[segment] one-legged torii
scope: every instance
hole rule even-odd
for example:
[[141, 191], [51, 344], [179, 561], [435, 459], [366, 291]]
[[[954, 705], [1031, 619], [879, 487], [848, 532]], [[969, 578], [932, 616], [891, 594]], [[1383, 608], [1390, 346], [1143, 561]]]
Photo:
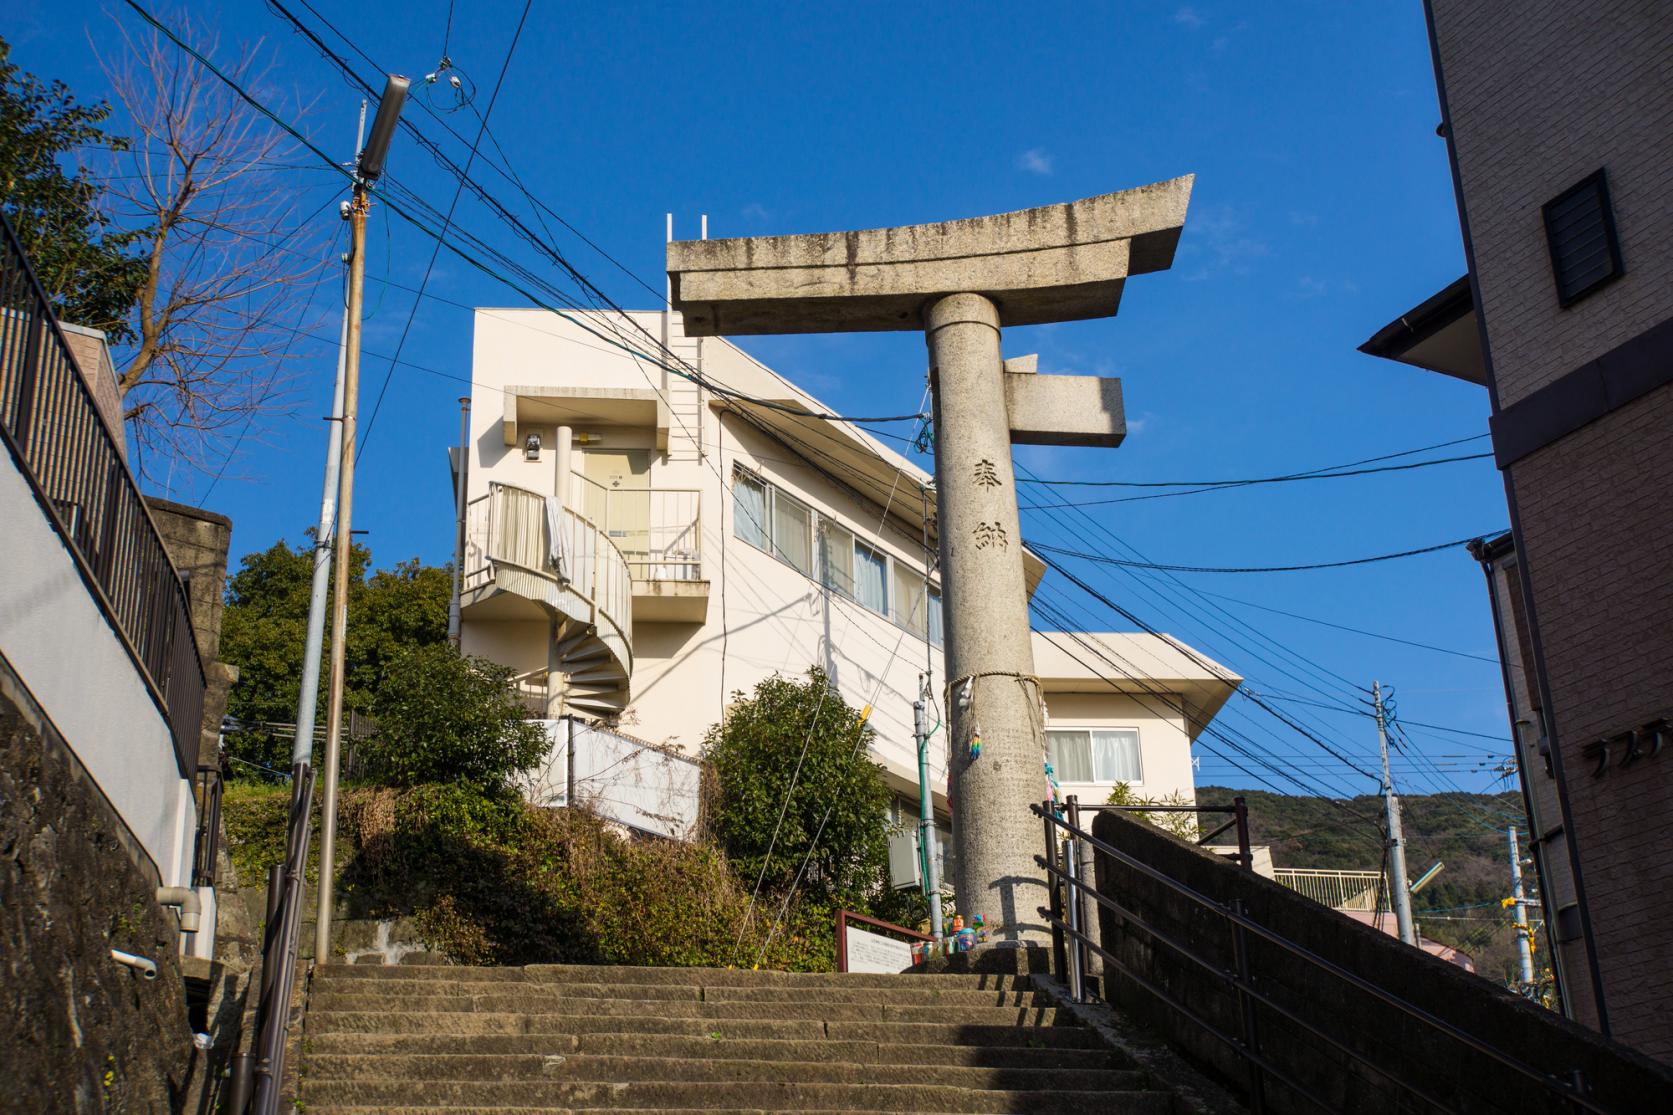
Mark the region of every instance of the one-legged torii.
[[672, 296], [689, 336], [923, 330], [928, 342], [936, 440], [935, 466], [951, 731], [950, 768], [958, 906], [967, 915], [980, 914], [1002, 944], [1038, 940], [1046, 930], [1037, 913], [1048, 897], [1034, 857], [1043, 835], [1028, 806], [1045, 798], [1042, 698], [1033, 671], [1022, 548], [1010, 444], [1117, 446], [1125, 434], [1119, 380], [1008, 371], [1000, 355], [1000, 327], [1113, 316], [1127, 276], [1169, 268], [1183, 225], [1193, 178], [1189, 177], [1059, 205], [944, 223], [841, 233], [673, 242], [666, 249]]

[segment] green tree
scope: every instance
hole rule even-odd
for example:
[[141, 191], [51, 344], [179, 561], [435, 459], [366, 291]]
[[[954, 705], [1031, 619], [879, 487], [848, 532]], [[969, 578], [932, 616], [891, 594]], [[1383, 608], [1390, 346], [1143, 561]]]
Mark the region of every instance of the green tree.
[[875, 733], [860, 712], [847, 705], [821, 669], [813, 668], [802, 682], [775, 675], [761, 682], [747, 699], [741, 694], [724, 721], [706, 732], [703, 750], [712, 768], [715, 786], [714, 832], [741, 878], [752, 887], [759, 877], [771, 890], [790, 887], [811, 847], [812, 853], [800, 884], [815, 896], [864, 905], [888, 895], [887, 812], [890, 796], [881, 767], [868, 758]]
[[[313, 562], [312, 546], [293, 547], [281, 540], [267, 549], [247, 555], [227, 586], [220, 655], [240, 672], [229, 698], [228, 714], [240, 721], [289, 723], [294, 718], [300, 687]], [[451, 583], [449, 568], [422, 565], [416, 558], [367, 576], [372, 557], [367, 547], [353, 546], [349, 585], [349, 629], [345, 681], [345, 706], [369, 714], [379, 682], [390, 663], [409, 649], [445, 642]], [[289, 741], [254, 733], [241, 733], [228, 738], [228, 750], [238, 758], [283, 769], [288, 767]], [[323, 669], [317, 707], [325, 709], [325, 680]]]
[[[1131, 814], [1180, 838], [1195, 841], [1198, 836], [1198, 819], [1196, 814], [1164, 811], [1160, 812], [1135, 812]], [[1106, 799], [1106, 804], [1122, 806], [1179, 806], [1193, 804], [1180, 792], [1176, 790], [1160, 798], [1147, 797], [1137, 794], [1127, 782], [1117, 782]]]
[[107, 103], [81, 104], [62, 81], [43, 82], [10, 61], [11, 46], [0, 38], [0, 181], [4, 187], [1, 203], [60, 318], [105, 331], [114, 342], [133, 338], [127, 319], [147, 275], [146, 262], [131, 251], [145, 232], [114, 227], [100, 186], [81, 166], [65, 171], [76, 150], [95, 146], [126, 151], [127, 141], [102, 129], [112, 110]]
[[385, 668], [371, 704], [378, 730], [361, 750], [374, 776], [383, 783], [405, 787], [428, 783], [462, 783], [490, 794], [506, 789], [512, 776], [533, 766], [551, 746], [541, 724], [529, 720], [510, 683], [513, 670], [481, 658], [463, 656], [446, 642], [409, 648], [398, 653]]

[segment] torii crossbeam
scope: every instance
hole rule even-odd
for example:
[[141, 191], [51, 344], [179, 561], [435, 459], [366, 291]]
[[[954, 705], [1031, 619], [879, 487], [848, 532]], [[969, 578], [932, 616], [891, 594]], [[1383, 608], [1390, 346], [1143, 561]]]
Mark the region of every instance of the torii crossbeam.
[[[950, 771], [958, 906], [966, 915], [981, 914], [999, 942], [1037, 941], [1046, 931], [1036, 912], [1048, 896], [1034, 857], [1042, 834], [1027, 808], [1044, 797], [1041, 697], [1034, 675], [1011, 444], [1118, 446], [1125, 435], [1119, 380], [1007, 371], [1000, 355], [1000, 327], [1087, 319], [1115, 314], [1127, 276], [1171, 267], [1194, 179], [1187, 177], [1059, 205], [942, 223], [853, 232], [673, 242], [666, 249], [672, 297], [688, 336], [924, 330], [928, 344], [936, 437], [935, 466], [951, 719]], [[971, 752], [979, 728], [981, 748]]]

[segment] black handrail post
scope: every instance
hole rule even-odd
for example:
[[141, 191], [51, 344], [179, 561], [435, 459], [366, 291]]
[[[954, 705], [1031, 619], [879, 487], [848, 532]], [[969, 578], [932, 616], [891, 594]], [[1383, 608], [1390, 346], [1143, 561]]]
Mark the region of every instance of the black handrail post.
[[1067, 868], [1071, 881], [1068, 889], [1069, 919], [1075, 935], [1071, 943], [1071, 994], [1076, 1002], [1086, 1001], [1086, 978], [1088, 953], [1082, 935], [1087, 933], [1086, 903], [1084, 889], [1085, 884], [1082, 857], [1082, 845], [1076, 834], [1080, 827], [1080, 811], [1077, 794], [1067, 797], [1067, 819], [1069, 827], [1067, 846]]
[[1264, 1074], [1259, 1062], [1260, 1052], [1254, 999], [1249, 992], [1252, 986], [1246, 936], [1241, 921], [1244, 915], [1243, 899], [1235, 898], [1230, 901], [1232, 937], [1237, 993], [1241, 1017], [1242, 1037], [1249, 1069], [1250, 1108], [1257, 1115], [1262, 1115], [1265, 1109]]
[[37, 385], [39, 364], [45, 343], [43, 317], [47, 305], [38, 301], [31, 309], [19, 374], [15, 404], [15, 416], [12, 426], [15, 440], [21, 453], [28, 454]]
[[1053, 802], [1047, 798], [1042, 807], [1045, 851], [1048, 873], [1047, 877], [1050, 915], [1052, 919], [1053, 959], [1055, 972], [1064, 983], [1068, 983], [1068, 966], [1065, 951], [1065, 940], [1061, 925], [1063, 908], [1060, 885], [1051, 872], [1057, 868], [1057, 839], [1054, 820]]
[[1240, 857], [1244, 867], [1252, 872], [1254, 869], [1248, 822], [1248, 811], [1245, 798], [1240, 795], [1233, 798], [1233, 804]]

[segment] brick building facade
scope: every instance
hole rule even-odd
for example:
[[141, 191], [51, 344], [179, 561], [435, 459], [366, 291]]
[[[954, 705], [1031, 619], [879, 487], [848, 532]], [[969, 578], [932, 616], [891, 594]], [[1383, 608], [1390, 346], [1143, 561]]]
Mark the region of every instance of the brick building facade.
[[[1493, 440], [1511, 511], [1512, 537], [1477, 551], [1489, 569], [1503, 645], [1531, 668], [1524, 686], [1506, 669], [1531, 800], [1553, 798], [1557, 815], [1546, 819], [1545, 898], [1565, 891], [1566, 911], [1548, 907], [1564, 962], [1566, 1007], [1574, 1017], [1664, 1060], [1673, 1060], [1673, 924], [1663, 910], [1673, 874], [1656, 822], [1673, 809], [1673, 687], [1673, 456], [1660, 436], [1673, 422], [1673, 74], [1673, 18], [1658, 0], [1598, 0], [1594, 3], [1426, 0], [1433, 57], [1469, 269], [1467, 300], [1431, 299], [1378, 334], [1363, 350], [1484, 383], [1491, 395]], [[1459, 343], [1466, 320], [1474, 324], [1473, 346]], [[1516, 578], [1509, 594], [1494, 572]]]

